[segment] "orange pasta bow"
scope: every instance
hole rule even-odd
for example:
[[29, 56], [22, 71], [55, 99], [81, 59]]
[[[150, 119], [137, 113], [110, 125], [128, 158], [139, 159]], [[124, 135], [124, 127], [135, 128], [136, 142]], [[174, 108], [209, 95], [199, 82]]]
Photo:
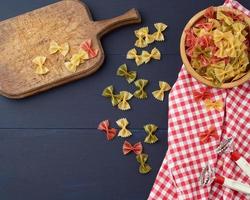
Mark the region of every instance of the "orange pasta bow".
[[133, 152], [137, 155], [141, 154], [143, 149], [142, 143], [140, 142], [136, 143], [135, 145], [131, 145], [128, 141], [124, 141], [123, 148], [122, 147], [123, 151], [123, 154], [126, 155], [130, 153], [131, 152]]
[[107, 120], [105, 120], [101, 122], [100, 123], [98, 126], [98, 130], [103, 131], [106, 135], [107, 140], [112, 140], [117, 134], [117, 130], [113, 128], [109, 128], [109, 121]]

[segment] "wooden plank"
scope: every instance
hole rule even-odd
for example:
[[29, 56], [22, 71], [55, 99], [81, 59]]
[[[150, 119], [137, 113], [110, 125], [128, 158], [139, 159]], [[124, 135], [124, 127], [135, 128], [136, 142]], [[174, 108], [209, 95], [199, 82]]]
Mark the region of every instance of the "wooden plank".
[[[169, 55], [164, 55], [161, 62], [154, 61], [149, 64], [140, 67], [136, 67], [133, 61], [126, 61], [125, 57], [121, 55], [108, 56], [104, 65], [96, 74], [87, 78], [76, 82], [30, 98], [21, 100], [10, 100], [0, 96], [0, 128], [96, 128], [99, 121], [108, 118], [114, 121], [121, 117], [128, 117], [131, 123], [131, 128], [142, 128], [143, 124], [150, 122], [158, 124], [160, 128], [167, 128], [167, 107], [168, 103], [166, 94], [166, 100], [163, 102], [156, 101], [150, 93], [158, 88], [158, 80], [164, 80], [169, 81], [171, 85], [175, 82], [181, 63], [179, 56]], [[138, 71], [138, 77], [149, 79], [151, 84], [146, 88], [150, 97], [146, 100], [131, 99], [132, 110], [124, 112], [112, 107], [109, 100], [101, 96], [102, 90], [112, 83], [117, 91], [124, 90], [135, 91], [134, 85], [128, 85], [124, 79], [115, 75], [117, 67], [124, 62], [127, 62], [129, 69]]]
[[[104, 58], [104, 53], [100, 41], [101, 36], [110, 31], [121, 26], [129, 24], [137, 23], [141, 21], [139, 13], [134, 8], [123, 15], [111, 19], [94, 22], [87, 6], [78, 0], [65, 0], [7, 20], [0, 22], [0, 93], [10, 98], [21, 98], [33, 95], [57, 86], [82, 78], [95, 72], [102, 65]], [[83, 62], [79, 63], [76, 71], [71, 71], [67, 70], [64, 64], [66, 60], [70, 60], [73, 55], [79, 52], [79, 47], [82, 42], [91, 39], [93, 48], [99, 52], [97, 56], [91, 57]], [[66, 42], [69, 44], [70, 52], [66, 55], [50, 55], [49, 48], [51, 41], [56, 41], [60, 45]], [[35, 73], [36, 66], [32, 62], [38, 55], [47, 58], [44, 65], [50, 71], [45, 75], [40, 75]]]
[[[124, 139], [117, 138], [113, 141], [109, 142], [105, 140], [105, 135], [96, 130], [1, 130], [0, 138], [0, 156], [1, 160], [0, 171], [0, 198], [9, 200], [20, 199], [53, 200], [75, 199], [73, 200], [92, 199], [130, 200], [146, 199], [151, 188], [166, 151], [166, 131], [161, 131], [157, 133], [160, 139], [158, 143], [151, 145], [144, 144], [145, 152], [149, 154], [149, 162], [153, 169], [151, 173], [147, 175], [142, 175], [138, 173], [138, 164], [133, 153], [123, 157], [121, 149]], [[133, 131], [134, 135], [129, 140], [132, 144], [143, 139], [146, 134], [142, 131]]]

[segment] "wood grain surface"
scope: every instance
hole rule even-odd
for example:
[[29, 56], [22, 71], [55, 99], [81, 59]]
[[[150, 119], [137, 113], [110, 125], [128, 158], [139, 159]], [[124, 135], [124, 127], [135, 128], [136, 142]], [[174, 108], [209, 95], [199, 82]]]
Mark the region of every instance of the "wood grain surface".
[[[23, 98], [51, 88], [83, 77], [95, 72], [100, 67], [104, 60], [104, 53], [100, 41], [100, 37], [106, 33], [120, 26], [140, 22], [140, 18], [139, 14], [135, 9], [131, 10], [123, 15], [109, 20], [103, 20], [98, 22], [94, 22], [86, 5], [77, 0], [65, 0], [45, 7], [16, 17], [11, 19], [0, 22], [0, 92], [5, 96], [12, 98]], [[78, 68], [76, 73], [69, 72], [64, 65], [66, 59], [70, 59], [70, 56], [78, 52], [80, 44], [87, 39], [92, 39], [94, 49], [99, 49], [99, 53], [96, 57], [85, 62]], [[55, 41], [60, 44], [68, 42], [70, 46], [70, 54], [65, 58], [60, 55], [49, 55], [49, 46], [51, 41]], [[31, 60], [38, 56], [43, 56], [47, 57], [45, 65], [50, 71], [47, 75], [39, 75], [35, 73], [35, 67]]]
[[[103, 48], [106, 54], [106, 58], [101, 68], [93, 75], [37, 95], [19, 100], [13, 100], [0, 96], [0, 200], [116, 200], [146, 200], [151, 189], [167, 149], [168, 97], [162, 103], [155, 100], [149, 93], [158, 88], [158, 80], [168, 81], [172, 86], [175, 82], [182, 64], [179, 52], [179, 46], [181, 34], [185, 25], [194, 14], [212, 5], [217, 6], [222, 4], [223, 0], [196, 1], [188, 0], [84, 0], [92, 12], [94, 21], [111, 18], [125, 12], [131, 8], [138, 9], [142, 17], [142, 24], [136, 24], [120, 28], [106, 35], [102, 39]], [[129, 141], [133, 143], [144, 139], [145, 133], [142, 127], [146, 123], [156, 123], [159, 127], [158, 136], [160, 141], [154, 145], [144, 145], [145, 152], [149, 154], [149, 163], [152, 167], [150, 174], [144, 176], [137, 173], [138, 165], [133, 154], [127, 157], [122, 155], [121, 148], [123, 140], [118, 138], [111, 142], [106, 141], [103, 134], [95, 129], [100, 121], [108, 118], [115, 127], [115, 120], [126, 116], [130, 122], [129, 128], [134, 134]], [[120, 77], [115, 76], [117, 67], [126, 62], [129, 69], [137, 71], [140, 78], [150, 79], [150, 83], [146, 89], [149, 95], [149, 99], [142, 101], [131, 99], [132, 110], [128, 112], [123, 112], [112, 107], [107, 99], [101, 96], [102, 89], [113, 83], [117, 91], [124, 90], [134, 92], [135, 88]], [[155, 46], [162, 52], [162, 60], [158, 62], [154, 61], [138, 68], [132, 60], [126, 60], [126, 54], [128, 50], [134, 47], [135, 37], [133, 31], [143, 26], [149, 26], [151, 32], [155, 30], [153, 24], [157, 22], [163, 22], [169, 25], [164, 43], [155, 43], [145, 49], [149, 51]], [[59, 0], [9, 0], [0, 2], [0, 17], [1, 21], [56, 2]], [[250, 8], [250, 0], [239, 0], [243, 5]]]

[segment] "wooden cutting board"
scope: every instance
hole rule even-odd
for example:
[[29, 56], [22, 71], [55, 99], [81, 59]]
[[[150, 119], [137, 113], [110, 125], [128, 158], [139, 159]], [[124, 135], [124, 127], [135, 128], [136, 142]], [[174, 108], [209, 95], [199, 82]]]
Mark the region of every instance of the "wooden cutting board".
[[[133, 9], [118, 17], [111, 19], [100, 21], [93, 21], [88, 8], [85, 4], [77, 0], [65, 0], [1, 22], [0, 23], [0, 93], [7, 97], [17, 99], [26, 97], [81, 78], [94, 73], [102, 64], [104, 60], [104, 54], [100, 40], [101, 37], [106, 33], [121, 26], [140, 22], [141, 18], [137, 10]], [[93, 48], [99, 50], [98, 56], [85, 62], [85, 63], [78, 67], [77, 72], [73, 73], [68, 71], [64, 66], [65, 58], [59, 54], [53, 55], [49, 55], [49, 48], [50, 42], [54, 40], [60, 44], [68, 42], [70, 46], [69, 56], [79, 51], [79, 46], [85, 39], [92, 39], [93, 44]], [[47, 56], [46, 66], [51, 71], [45, 75], [36, 75], [35, 70], [36, 66], [31, 61], [37, 56]]]

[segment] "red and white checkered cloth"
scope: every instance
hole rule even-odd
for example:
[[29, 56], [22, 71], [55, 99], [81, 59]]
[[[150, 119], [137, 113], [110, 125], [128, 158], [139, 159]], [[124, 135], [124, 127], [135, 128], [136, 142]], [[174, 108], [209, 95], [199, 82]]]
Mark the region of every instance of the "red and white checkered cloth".
[[[236, 150], [243, 155], [246, 160], [250, 163], [250, 81], [236, 88], [230, 89], [221, 89], [211, 88], [210, 91], [213, 95], [214, 100], [224, 100], [224, 111], [219, 111], [213, 110], [207, 111], [202, 101], [198, 102], [193, 99], [193, 90], [201, 90], [207, 87], [191, 77], [183, 66], [181, 70], [177, 81], [170, 92], [169, 99], [169, 119], [168, 142], [168, 151], [160, 169], [148, 199], [151, 200], [204, 200], [213, 199], [224, 200], [245, 200], [250, 198], [244, 194], [229, 189], [215, 183], [210, 186], [204, 187], [200, 186], [199, 181], [199, 177], [203, 167], [209, 163], [216, 171], [220, 175], [237, 180], [250, 185], [250, 177], [246, 176], [242, 170], [233, 162], [228, 154], [217, 155], [215, 150], [223, 139], [230, 137], [234, 137], [234, 145]], [[201, 143], [198, 134], [207, 130], [212, 126], [215, 127], [220, 137], [220, 141], [212, 138], [210, 142], [203, 144]], [[226, 0], [225, 6], [236, 8], [250, 16], [250, 12], [236, 1], [232, 0]]]

